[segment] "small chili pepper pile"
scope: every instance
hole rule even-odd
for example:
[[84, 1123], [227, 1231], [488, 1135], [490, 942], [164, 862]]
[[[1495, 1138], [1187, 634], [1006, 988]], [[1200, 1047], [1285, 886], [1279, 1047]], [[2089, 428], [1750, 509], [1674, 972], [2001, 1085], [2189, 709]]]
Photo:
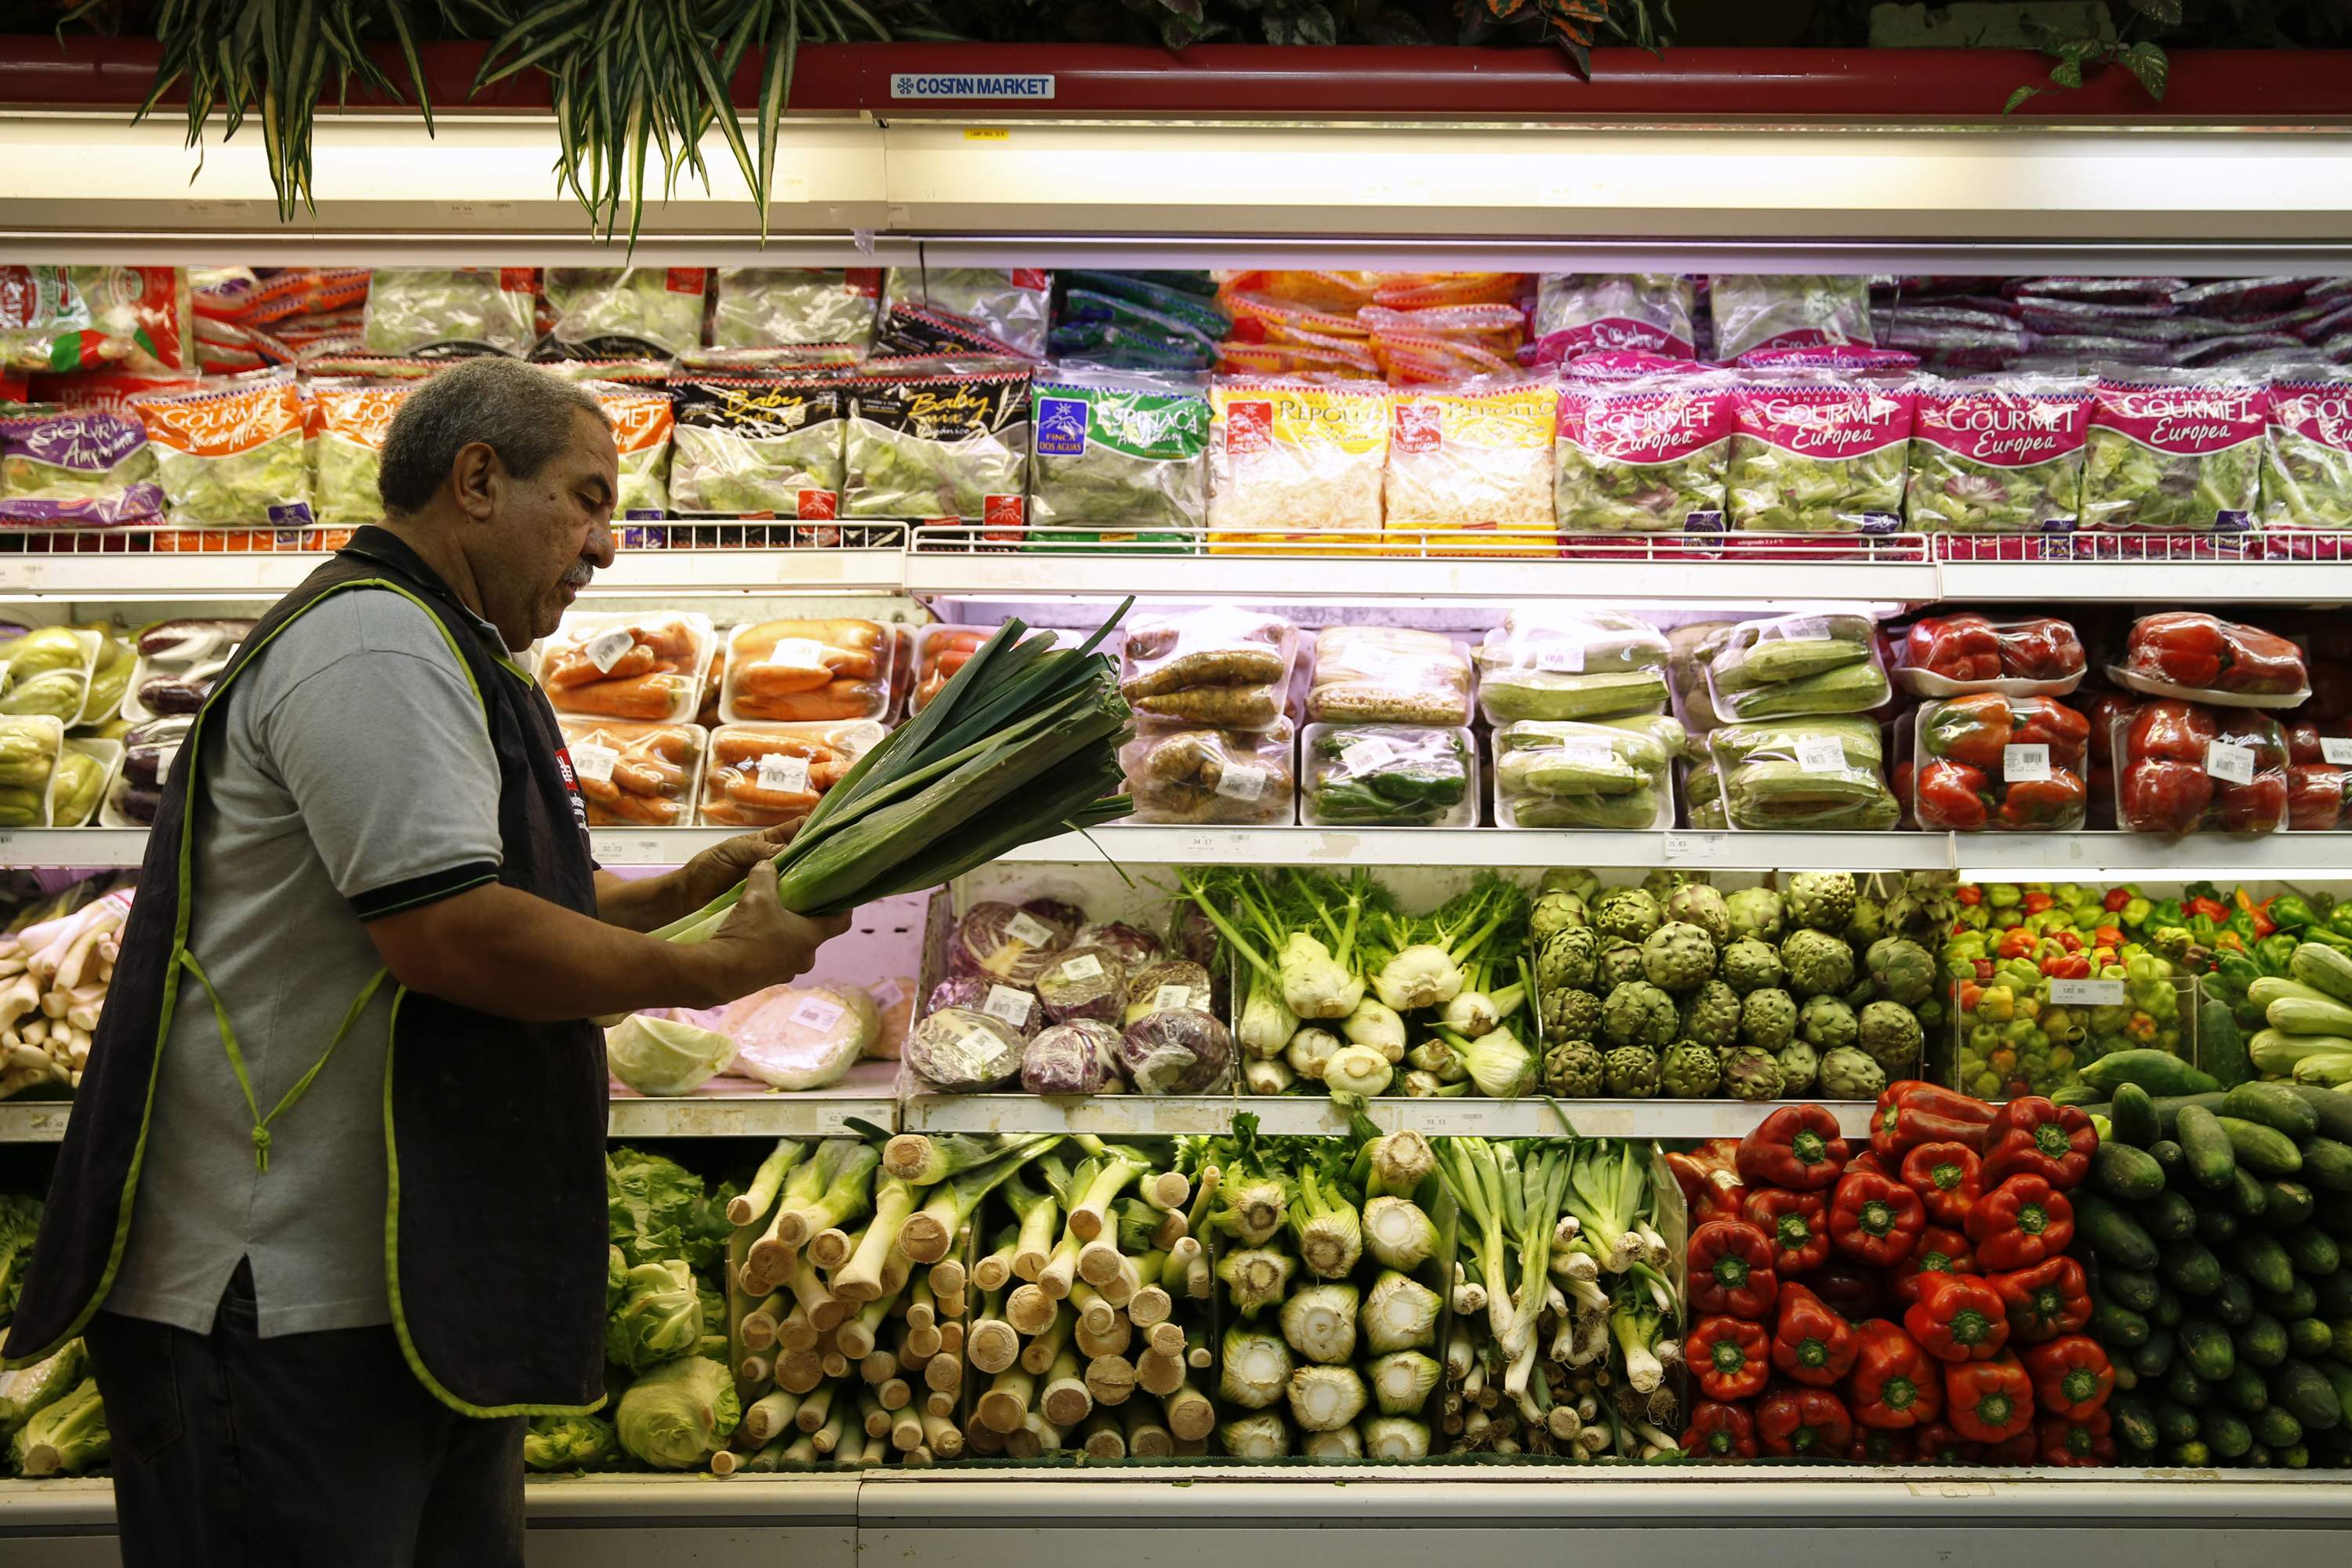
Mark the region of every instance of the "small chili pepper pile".
[[2066, 1253], [2075, 1225], [2069, 1194], [2087, 1179], [2099, 1140], [2086, 1114], [2035, 1097], [1997, 1107], [1916, 1080], [1901, 1080], [1879, 1096], [1867, 1144], [1844, 1138], [1832, 1111], [1810, 1103], [1775, 1110], [1724, 1159], [1717, 1144], [1675, 1159], [1690, 1206], [1687, 1363], [1695, 1387], [1683, 1451], [1702, 1459], [1786, 1458], [1819, 1462], [2091, 1465], [2110, 1463], [2115, 1450], [2105, 1405], [2116, 1380], [2105, 1350], [2082, 1331], [2093, 1310], [2084, 1269]]

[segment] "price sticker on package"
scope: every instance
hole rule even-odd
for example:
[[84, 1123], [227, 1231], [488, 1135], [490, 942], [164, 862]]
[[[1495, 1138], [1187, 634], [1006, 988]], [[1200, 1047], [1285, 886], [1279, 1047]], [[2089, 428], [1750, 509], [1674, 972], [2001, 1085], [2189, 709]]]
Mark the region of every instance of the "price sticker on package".
[[1350, 776], [1362, 776], [1395, 762], [1398, 754], [1392, 743], [1381, 736], [1371, 736], [1354, 742], [1341, 750], [1340, 761]]
[[1612, 769], [1617, 765], [1616, 753], [1607, 742], [1594, 740], [1570, 740], [1560, 745], [1556, 753], [1559, 762], [1569, 766], [1591, 769]]
[[2016, 743], [2004, 746], [2002, 766], [2003, 781], [2010, 784], [2048, 781], [2052, 775], [2050, 747], [2045, 743]]
[[1255, 802], [1264, 795], [1267, 780], [1266, 771], [1253, 766], [1228, 764], [1222, 771], [1214, 791], [1216, 795], [1244, 803]]
[[620, 756], [618, 750], [591, 742], [581, 742], [570, 748], [572, 769], [577, 780], [591, 783], [606, 783], [610, 781]]
[[1846, 771], [1847, 762], [1841, 737], [1834, 735], [1801, 736], [1796, 744], [1796, 758], [1801, 771], [1807, 773], [1831, 773]]
[[1582, 673], [1584, 668], [1584, 648], [1582, 643], [1549, 639], [1538, 645], [1535, 653], [1535, 667], [1540, 670], [1558, 673]]
[[786, 794], [799, 794], [807, 792], [809, 778], [809, 760], [803, 757], [769, 753], [761, 756], [757, 763], [757, 784], [761, 791]]
[[2352, 737], [2321, 737], [2320, 742], [2321, 754], [2326, 763], [2336, 765], [2352, 765]]
[[1016, 913], [1006, 924], [1005, 935], [1012, 941], [1019, 942], [1031, 949], [1042, 949], [1053, 945], [1056, 939], [1054, 931], [1034, 916], [1024, 911]]
[[2255, 769], [2255, 752], [2251, 748], [2220, 741], [2208, 742], [2204, 770], [2216, 780], [2237, 784], [2250, 784], [2253, 780]]
[[845, 1009], [840, 1005], [816, 995], [803, 997], [789, 1016], [791, 1022], [821, 1034], [829, 1033], [839, 1022]]
[[871, 994], [877, 1006], [886, 1009], [894, 1006], [906, 999], [907, 993], [896, 980], [885, 979], [876, 984], [871, 989]]
[[785, 639], [776, 643], [760, 662], [764, 666], [798, 669], [823, 669], [827, 668], [825, 646], [811, 639]]
[[1157, 1012], [1187, 1010], [1192, 1007], [1192, 989], [1182, 984], [1165, 984], [1157, 988], [1153, 994], [1151, 1010]]
[[2066, 1005], [2098, 1006], [2120, 1006], [2126, 1001], [2124, 981], [2110, 979], [2053, 979], [2049, 986], [2052, 1003]]
[[1026, 1026], [1034, 1000], [1027, 993], [1000, 984], [992, 985], [981, 1010], [1018, 1029]]
[[616, 627], [600, 634], [590, 640], [583, 649], [586, 658], [602, 673], [609, 674], [620, 659], [635, 644], [633, 633], [627, 627]]
[[1100, 960], [1093, 953], [1080, 953], [1067, 959], [1058, 966], [1057, 973], [1069, 982], [1083, 982], [1096, 980], [1103, 975], [1103, 968]]

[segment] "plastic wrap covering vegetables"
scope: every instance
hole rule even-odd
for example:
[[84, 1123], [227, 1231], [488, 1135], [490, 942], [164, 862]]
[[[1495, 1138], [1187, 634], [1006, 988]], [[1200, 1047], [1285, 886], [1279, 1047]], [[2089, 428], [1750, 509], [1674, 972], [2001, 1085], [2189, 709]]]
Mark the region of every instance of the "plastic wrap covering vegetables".
[[544, 295], [556, 318], [551, 335], [560, 342], [585, 348], [593, 355], [649, 348], [673, 356], [700, 343], [706, 269], [696, 268], [551, 268], [544, 274]]
[[1312, 679], [1306, 701], [1307, 718], [1318, 722], [1366, 721], [1459, 727], [1470, 722], [1472, 677], [1470, 660], [1450, 637], [1402, 628], [1341, 626], [1324, 628], [1315, 636]]
[[[1957, 979], [1958, 1084], [1967, 1092], [1990, 1099], [2059, 1092], [2111, 1055], [2121, 1064], [2161, 1057], [2187, 1071], [2193, 1048], [2193, 984], [2167, 959], [2130, 936], [2095, 900], [2082, 909], [2056, 902], [2028, 914], [2022, 900], [2052, 896], [1998, 886], [1964, 889], [1963, 917], [1998, 916], [2022, 923], [1973, 925], [1969, 918], [1941, 945], [1946, 975]], [[2060, 982], [2104, 982], [2098, 986], [2066, 985], [2069, 1000], [2060, 1003], [2053, 988]], [[2094, 999], [2077, 999], [2087, 988]]]
[[2282, 831], [2288, 818], [2287, 751], [2284, 731], [2277, 720], [2259, 712], [2165, 699], [2148, 701], [2111, 720], [2111, 743], [2116, 767], [2117, 824], [2128, 831], [2162, 834], [2210, 831], [2256, 834]]
[[5, 324], [0, 326], [0, 369], [65, 374], [113, 369], [146, 373], [194, 370], [195, 366], [189, 281], [184, 269], [167, 267], [47, 266], [11, 267]]
[[1031, 438], [1029, 414], [1030, 366], [1020, 361], [940, 357], [933, 360], [873, 361], [865, 375], [845, 383], [849, 397], [843, 516], [978, 522], [1017, 534], [1024, 510]]
[[1735, 384], [1727, 377], [1681, 374], [1612, 382], [1570, 381], [1562, 386], [1555, 452], [1554, 509], [1562, 533], [1651, 532], [1720, 529], [1733, 431], [1732, 408]]
[[1790, 616], [1738, 624], [1707, 664], [1712, 711], [1728, 721], [1756, 721], [1818, 714], [1859, 714], [1885, 703], [1892, 690], [1878, 659], [1874, 623], [1860, 615]]
[[1501, 726], [1495, 732], [1496, 812], [1504, 826], [1648, 829], [1673, 821], [1672, 765], [1685, 749], [1680, 728], [1670, 719], [1663, 717], [1592, 722], [1524, 721]]
[[1045, 270], [968, 268], [893, 268], [887, 271], [883, 300], [884, 309], [903, 301], [971, 319], [994, 338], [1031, 359], [1043, 358], [1046, 345], [1048, 308], [1053, 275]]
[[2088, 434], [2082, 522], [2085, 528], [2142, 531], [2244, 531], [2251, 528], [2260, 492], [2260, 471], [2269, 399], [2263, 383], [2215, 373], [2150, 371], [2133, 371], [2130, 379], [2101, 379]]
[[1922, 384], [1918, 391], [1906, 507], [1907, 528], [1921, 532], [2055, 532], [2070, 531], [2078, 520], [2094, 383], [2089, 377], [2028, 376], [1989, 380]]
[[961, 1093], [982, 1092], [1009, 1085], [1021, 1071], [1027, 1039], [1015, 1026], [976, 1008], [950, 1007], [930, 1013], [917, 1024], [901, 1053], [903, 1068], [933, 1092]]
[[1522, 357], [1536, 364], [1572, 362], [1592, 352], [1636, 350], [1685, 360], [1696, 357], [1694, 321], [1695, 289], [1689, 279], [1671, 274], [1545, 274], [1540, 277], [1532, 326], [1535, 340]]
[[2076, 711], [2047, 697], [2005, 697], [1994, 692], [1924, 702], [1917, 711], [1914, 813], [1921, 827], [1930, 831], [2029, 830], [2079, 831], [2086, 819], [2089, 721]]
[[1317, 724], [1307, 727], [1303, 741], [1307, 761], [1302, 802], [1307, 825], [1469, 826], [1476, 819], [1475, 743], [1468, 730], [1420, 729], [1398, 725]]
[[124, 734], [125, 752], [121, 774], [109, 795], [108, 806], [130, 826], [151, 825], [160, 803], [162, 780], [194, 721], [186, 716], [174, 716], [135, 726]]
[[1560, 395], [1557, 386], [1499, 378], [1481, 378], [1393, 395], [1390, 451], [1384, 483], [1385, 525], [1391, 530], [1497, 532], [1504, 536], [1477, 544], [1482, 553], [1552, 554], [1551, 450]]
[[518, 356], [530, 348], [536, 335], [534, 314], [539, 275], [530, 268], [428, 269], [377, 268], [371, 276], [362, 340], [369, 350], [379, 354], [407, 355], [432, 349], [488, 349]]
[[1727, 817], [1732, 827], [1751, 830], [1881, 830], [1894, 827], [1900, 809], [1882, 775], [1883, 750], [1877, 725], [1856, 717], [1821, 717], [1730, 724], [1709, 734], [1709, 749], [1721, 780]]
[[670, 507], [667, 488], [674, 426], [674, 405], [669, 392], [593, 380], [587, 384], [611, 424], [617, 456], [619, 485], [614, 508], [615, 518], [646, 518], [666, 516]]
[[780, 344], [845, 344], [864, 353], [873, 338], [881, 279], [879, 269], [768, 268], [716, 268], [711, 340], [719, 348], [757, 348]]
[[1757, 350], [1844, 343], [1870, 344], [1872, 338], [1868, 280], [1859, 276], [1799, 275], [1770, 276], [1717, 275], [1710, 279], [1709, 294], [1717, 357], [1728, 362]]
[[1325, 540], [1333, 549], [1374, 552], [1382, 524], [1382, 485], [1389, 452], [1391, 426], [1387, 388], [1377, 383], [1351, 381], [1322, 382], [1248, 376], [1221, 377], [1212, 385], [1208, 520], [1213, 549], [1222, 542]]
[[1602, 610], [1575, 612], [1512, 610], [1477, 649], [1480, 707], [1490, 725], [1524, 720], [1567, 721], [1662, 713], [1666, 706], [1667, 638], [1650, 625], [1620, 612]]
[[716, 1015], [694, 1015], [735, 1042], [734, 1072], [779, 1089], [796, 1090], [822, 1089], [840, 1080], [862, 1058], [880, 1054], [880, 1016], [872, 995], [853, 984], [769, 988], [730, 1005]]
[[393, 419], [412, 387], [395, 386], [314, 389], [318, 430], [314, 449], [314, 495], [317, 521], [329, 524], [353, 525], [378, 521], [383, 510], [377, 486], [382, 447]]
[[2308, 672], [2301, 649], [2291, 640], [2259, 627], [2223, 620], [2204, 612], [2173, 611], [2139, 617], [2128, 634], [2123, 664], [2110, 672], [2124, 685], [2154, 695], [2203, 700], [2221, 706], [2284, 708], [2296, 706], [2309, 695]]
[[1266, 730], [1283, 722], [1284, 701], [1297, 644], [1297, 627], [1279, 617], [1224, 606], [1142, 618], [1128, 630], [1123, 654], [1121, 692], [1139, 718], [1194, 723], [1231, 730]]
[[1078, 270], [1063, 272], [1061, 299], [1049, 339], [1053, 357], [1063, 363], [1089, 363], [1127, 369], [1188, 372], [1210, 370], [1217, 363], [1217, 343], [1232, 331], [1232, 320], [1214, 305], [1213, 293], [1184, 287], [1185, 274]]
[[2352, 527], [2352, 379], [2315, 368], [2284, 373], [2270, 384], [2261, 473], [2260, 526], [2265, 530], [2312, 529], [2337, 530]]
[[694, 376], [676, 383], [669, 500], [679, 512], [828, 519], [837, 514], [844, 479], [846, 391], [838, 384], [813, 379]]
[[1136, 820], [1147, 823], [1253, 825], [1288, 824], [1292, 817], [1296, 784], [1292, 758], [1294, 732], [1288, 720], [1276, 718], [1271, 729], [1241, 731], [1200, 727], [1189, 728], [1169, 721], [1147, 721], [1118, 752], [1126, 787], [1133, 798]]
[[685, 1018], [636, 1013], [606, 1034], [606, 1058], [614, 1077], [638, 1093], [652, 1096], [685, 1095], [717, 1073], [724, 1071], [736, 1053], [732, 1038]]
[[156, 477], [167, 498], [169, 521], [179, 526], [304, 524], [311, 520], [311, 499], [303, 405], [290, 375], [279, 373], [215, 389], [135, 398], [132, 406], [143, 422], [156, 459]]
[[1994, 691], [2011, 696], [2063, 696], [2075, 689], [2087, 671], [2087, 656], [2073, 625], [2051, 616], [2039, 616], [1998, 622], [1973, 612], [1925, 617], [1912, 623], [1895, 643], [1895, 680], [1909, 694], [1921, 697], [1954, 696], [1977, 691]]
[[1032, 547], [1051, 548], [1055, 542], [1190, 543], [1206, 521], [1206, 447], [1211, 418], [1203, 381], [1064, 367], [1050, 379], [1039, 378], [1031, 392], [1034, 447], [1030, 489], [1032, 528], [1055, 530], [1055, 536], [1030, 535]]
[[896, 654], [895, 639], [883, 623], [852, 617], [814, 620], [777, 620], [740, 626], [730, 632], [719, 712], [724, 721], [834, 722], [881, 719], [888, 712], [891, 665]]
[[1093, 1018], [1081, 1018], [1046, 1027], [1024, 1047], [1018, 1084], [1025, 1092], [1043, 1095], [1089, 1095], [1104, 1091], [1119, 1083], [1120, 1029]]
[[1916, 393], [1910, 385], [1849, 376], [1797, 374], [1738, 384], [1732, 396], [1734, 426], [1727, 479], [1727, 522], [1733, 530], [1781, 532], [1894, 531], [1900, 528]]
[[537, 674], [552, 707], [561, 714], [677, 723], [691, 720], [698, 710], [704, 670], [709, 660], [715, 639], [707, 616], [670, 612], [635, 616], [572, 612], [543, 647]]
[[152, 522], [163, 514], [165, 495], [154, 479], [155, 459], [139, 418], [93, 412], [37, 411], [0, 420], [0, 521], [21, 524], [104, 524]]
[[725, 725], [709, 733], [710, 758], [703, 776], [697, 822], [708, 826], [770, 827], [804, 817], [887, 732], [882, 724], [867, 719], [825, 723]]
[[38, 827], [49, 824], [50, 792], [64, 739], [64, 725], [51, 714], [0, 717], [0, 827]]
[[[123, 680], [124, 691], [116, 700], [124, 717], [135, 724], [144, 724], [157, 718], [194, 714], [203, 704], [227, 661], [252, 627], [252, 621], [236, 618], [189, 618], [163, 621], [143, 627], [138, 635], [133, 668]], [[109, 655], [101, 651], [100, 668], [92, 676], [93, 695], [107, 678]], [[85, 722], [91, 710], [85, 705]]]
[[68, 723], [77, 721], [89, 700], [94, 667], [107, 648], [107, 639], [100, 632], [70, 626], [41, 626], [0, 646], [0, 715], [14, 717], [48, 716]]
[[564, 722], [562, 728], [575, 780], [584, 798], [591, 826], [667, 826], [686, 825], [691, 819], [707, 736], [692, 723], [639, 723], [608, 721]]

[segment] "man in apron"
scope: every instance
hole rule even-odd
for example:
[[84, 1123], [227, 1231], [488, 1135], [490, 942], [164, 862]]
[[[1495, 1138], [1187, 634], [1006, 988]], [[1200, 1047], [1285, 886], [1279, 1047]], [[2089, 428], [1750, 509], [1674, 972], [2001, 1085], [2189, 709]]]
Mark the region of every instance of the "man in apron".
[[[817, 945], [846, 922], [803, 921], [777, 904], [770, 839], [747, 835], [658, 878], [623, 881], [593, 866], [583, 801], [551, 708], [513, 656], [550, 632], [596, 568], [611, 565], [617, 466], [610, 427], [592, 395], [520, 362], [486, 357], [442, 372], [405, 399], [381, 453], [385, 523], [367, 529], [263, 616], [220, 677], [173, 766], [5, 1353], [19, 1364], [85, 1335], [110, 1424], [121, 1543], [129, 1564], [496, 1564], [521, 1563], [520, 1438], [527, 1417], [602, 1405], [606, 1067], [594, 1016], [660, 1005], [711, 1006], [805, 972]], [[750, 871], [744, 898], [713, 941], [678, 947], [642, 934], [707, 902]]]

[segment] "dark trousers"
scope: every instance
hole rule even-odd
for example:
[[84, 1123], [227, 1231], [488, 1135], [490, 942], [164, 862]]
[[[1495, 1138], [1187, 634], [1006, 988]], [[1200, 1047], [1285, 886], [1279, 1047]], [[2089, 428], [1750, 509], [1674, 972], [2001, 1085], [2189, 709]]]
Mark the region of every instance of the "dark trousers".
[[258, 1338], [249, 1271], [240, 1265], [208, 1336], [100, 1311], [85, 1332], [109, 1421], [121, 1542], [126, 1568], [328, 1565], [337, 1568], [519, 1568], [523, 1560], [521, 1417], [483, 1421], [459, 1415], [436, 1401], [412, 1374], [389, 1326]]

